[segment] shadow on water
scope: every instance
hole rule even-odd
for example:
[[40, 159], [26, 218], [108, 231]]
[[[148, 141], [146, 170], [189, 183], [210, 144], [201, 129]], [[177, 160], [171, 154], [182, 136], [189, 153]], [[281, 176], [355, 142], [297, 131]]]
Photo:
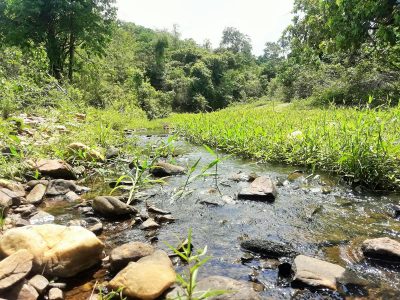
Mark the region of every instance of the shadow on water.
[[[219, 188], [222, 194], [233, 197], [235, 203], [223, 203], [214, 185], [214, 178], [210, 177], [194, 181], [190, 186], [192, 194], [171, 202], [172, 197], [185, 181], [185, 176], [170, 177], [166, 179], [166, 184], [154, 186], [147, 190], [149, 196], [146, 201], [162, 209], [170, 211], [176, 219], [175, 223], [163, 225], [158, 231], [150, 235], [136, 227], [131, 228], [122, 224], [105, 223], [106, 230], [101, 237], [109, 248], [131, 241], [149, 241], [145, 234], [154, 236], [152, 240], [157, 247], [168, 250], [163, 241], [178, 245], [177, 236], [184, 238], [187, 234], [189, 228], [193, 228], [193, 245], [198, 248], [208, 245], [209, 254], [213, 257], [200, 273], [201, 277], [212, 275], [223, 275], [237, 279], [256, 282], [263, 298], [274, 299], [337, 299], [361, 297], [365, 299], [400, 299], [400, 277], [398, 267], [377, 265], [363, 260], [360, 250], [361, 242], [367, 238], [388, 236], [394, 238], [400, 238], [400, 222], [389, 214], [391, 205], [399, 203], [399, 195], [387, 195], [383, 196], [356, 194], [349, 188], [338, 184], [336, 179], [325, 175], [309, 176], [305, 173], [287, 180], [288, 176], [297, 168], [265, 164], [259, 164], [251, 160], [229, 157], [219, 165], [218, 176]], [[279, 277], [277, 267], [267, 258], [263, 258], [256, 255], [248, 260], [241, 260], [244, 254], [239, 243], [247, 238], [257, 238], [273, 240], [289, 244], [300, 253], [316, 257], [346, 267], [349, 274], [338, 292], [297, 291]], [[250, 183], [232, 181], [229, 176], [239, 172], [270, 176], [278, 185], [278, 196], [273, 204], [267, 203], [236, 200], [237, 193]], [[214, 159], [204, 148], [191, 145], [183, 141], [177, 141], [176, 146], [183, 154], [175, 158], [177, 165], [190, 166], [201, 157], [200, 168]], [[168, 137], [153, 135], [139, 136], [139, 144], [153, 143]], [[69, 210], [57, 214], [57, 222], [63, 222], [77, 216]], [[98, 191], [104, 192], [104, 183], [96, 182], [92, 187], [92, 195]]]

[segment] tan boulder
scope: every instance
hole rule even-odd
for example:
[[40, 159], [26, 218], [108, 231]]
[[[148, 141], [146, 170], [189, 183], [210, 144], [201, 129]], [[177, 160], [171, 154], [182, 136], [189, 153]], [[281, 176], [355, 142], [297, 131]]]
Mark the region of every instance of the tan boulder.
[[26, 199], [28, 203], [35, 204], [41, 203], [46, 192], [47, 187], [45, 185], [41, 184], [38, 184], [34, 186], [34, 187], [27, 196]]
[[104, 155], [102, 154], [98, 151], [93, 149], [86, 145], [82, 143], [70, 143], [72, 144], [68, 145], [68, 149], [72, 151], [70, 152], [76, 152], [81, 151], [85, 157], [86, 158], [90, 160], [100, 161], [104, 161], [105, 159]]
[[110, 254], [110, 266], [112, 270], [120, 270], [125, 267], [128, 263], [133, 261], [137, 261], [143, 257], [153, 254], [154, 250], [153, 246], [144, 243], [138, 242], [131, 242], [122, 245], [112, 250]]
[[136, 299], [149, 300], [156, 299], [160, 296], [176, 282], [176, 274], [172, 266], [172, 264], [166, 253], [162, 251], [156, 251], [151, 255], [143, 258], [136, 262], [131, 262], [110, 281], [108, 286], [112, 289], [117, 289], [123, 286], [123, 295]]
[[42, 225], [34, 225], [11, 229], [5, 232], [0, 241], [0, 252], [2, 255], [9, 256], [21, 249], [26, 249], [34, 256], [33, 265], [34, 271], [41, 272], [52, 276], [65, 277], [70, 277], [100, 262], [104, 245], [91, 231], [79, 226], [66, 226], [51, 224], [46, 224]]
[[362, 245], [362, 249], [364, 256], [370, 258], [383, 260], [388, 261], [400, 262], [400, 242], [394, 240], [387, 237], [379, 238], [365, 240]]
[[33, 167], [43, 175], [46, 175], [54, 178], [67, 179], [75, 179], [76, 177], [71, 166], [62, 160], [56, 159], [42, 159], [37, 161], [36, 161], [33, 166]]
[[0, 186], [1, 188], [5, 188], [14, 192], [17, 197], [25, 197], [26, 192], [23, 185], [20, 183], [7, 180], [3, 179], [0, 179]]

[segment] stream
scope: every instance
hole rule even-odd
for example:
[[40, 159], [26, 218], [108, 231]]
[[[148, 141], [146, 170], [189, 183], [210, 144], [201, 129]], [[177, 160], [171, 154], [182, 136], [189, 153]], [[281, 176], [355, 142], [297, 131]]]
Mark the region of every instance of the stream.
[[[176, 221], [169, 224], [165, 224], [155, 232], [147, 232], [139, 229], [139, 226], [129, 226], [129, 221], [112, 222], [102, 219], [106, 230], [98, 237], [104, 241], [108, 250], [116, 246], [132, 241], [151, 242], [159, 248], [169, 250], [164, 241], [174, 245], [179, 244], [177, 236], [184, 239], [191, 227], [193, 231], [193, 244], [196, 250], [208, 245], [208, 254], [213, 258], [199, 271], [199, 277], [214, 275], [221, 275], [245, 281], [251, 281], [264, 299], [400, 299], [400, 275], [398, 266], [373, 265], [363, 259], [360, 246], [365, 239], [385, 236], [400, 239], [400, 222], [390, 215], [391, 205], [400, 203], [399, 195], [371, 195], [363, 193], [355, 193], [352, 189], [338, 183], [338, 178], [321, 174], [309, 176], [308, 173], [292, 175], [296, 168], [260, 163], [221, 154], [224, 159], [218, 166], [218, 187], [221, 193], [232, 198], [226, 204], [215, 188], [215, 177], [198, 178], [187, 187], [193, 192], [189, 195], [171, 202], [171, 198], [185, 182], [187, 176], [178, 176], [166, 178], [166, 184], [157, 184], [143, 191], [143, 201], [134, 204], [140, 210], [144, 205], [145, 201], [157, 207], [171, 212]], [[257, 238], [271, 240], [290, 244], [297, 252], [338, 264], [346, 268], [349, 279], [337, 292], [300, 292], [290, 287], [289, 283], [279, 278], [276, 260], [261, 257], [257, 254], [249, 255], [241, 249], [240, 242], [249, 238]], [[237, 200], [236, 194], [250, 183], [244, 181], [236, 182], [229, 178], [233, 175], [239, 173], [265, 175], [272, 178], [277, 184], [278, 195], [274, 203]], [[88, 299], [96, 281], [108, 280], [106, 270], [88, 270], [80, 278], [68, 283], [67, 299]], [[175, 147], [183, 153], [174, 159], [177, 165], [190, 166], [200, 158], [199, 169], [215, 158], [202, 147], [192, 145], [182, 140], [178, 140]], [[70, 220], [83, 217], [70, 203], [65, 206], [45, 208], [56, 217], [56, 223], [65, 224]], [[166, 135], [138, 135], [140, 145], [152, 144], [161, 139], [168, 139]], [[91, 195], [109, 190], [107, 184], [96, 181], [85, 184], [92, 189]], [[182, 269], [178, 262], [177, 271]]]

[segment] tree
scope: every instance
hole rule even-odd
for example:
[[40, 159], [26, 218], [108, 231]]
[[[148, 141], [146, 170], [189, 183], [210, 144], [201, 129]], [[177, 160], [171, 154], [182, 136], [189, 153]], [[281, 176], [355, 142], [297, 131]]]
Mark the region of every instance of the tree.
[[222, 49], [226, 49], [235, 53], [240, 53], [251, 54], [252, 47], [250, 38], [235, 28], [231, 27], [228, 27], [224, 29], [222, 39], [220, 46]]
[[0, 7], [0, 35], [3, 35], [6, 43], [26, 47], [44, 44], [50, 64], [50, 73], [60, 81], [64, 72], [66, 62], [68, 62], [68, 77], [72, 82], [76, 49], [80, 47], [92, 53], [101, 55], [112, 30], [111, 25], [115, 18], [114, 0], [54, 0], [50, 1], [32, 0], [2, 0]]

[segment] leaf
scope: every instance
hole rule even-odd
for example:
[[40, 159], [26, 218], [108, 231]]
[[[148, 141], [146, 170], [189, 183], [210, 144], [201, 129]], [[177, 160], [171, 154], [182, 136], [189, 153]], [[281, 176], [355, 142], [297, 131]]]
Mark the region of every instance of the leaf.
[[203, 146], [207, 151], [208, 152], [212, 155], [216, 157], [217, 156], [215, 152], [209, 147], [205, 144], [203, 144]]

